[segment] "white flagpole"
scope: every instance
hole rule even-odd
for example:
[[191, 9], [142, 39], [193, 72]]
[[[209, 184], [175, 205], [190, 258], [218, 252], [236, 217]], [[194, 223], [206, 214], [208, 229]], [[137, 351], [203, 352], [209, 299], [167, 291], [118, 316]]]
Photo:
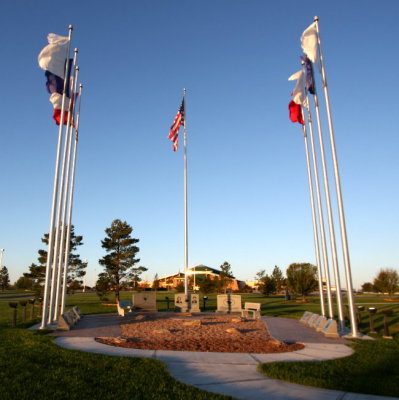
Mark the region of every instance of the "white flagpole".
[[52, 313], [50, 297], [50, 287], [53, 274], [54, 276], [53, 255], [55, 222], [55, 220], [57, 198], [58, 192], [61, 145], [63, 140], [63, 127], [64, 117], [67, 74], [69, 67], [69, 58], [70, 46], [72, 35], [73, 26], [69, 24], [69, 33], [66, 64], [65, 70], [64, 85], [62, 98], [61, 117], [58, 136], [58, 141], [56, 155], [55, 169], [51, 211], [50, 218], [49, 238], [47, 259], [46, 266], [46, 272], [44, 290], [42, 319], [40, 329], [46, 329], [47, 324], [51, 322], [49, 317]]
[[[313, 234], [314, 235], [315, 251], [318, 273], [319, 288], [320, 298], [321, 312], [322, 316], [325, 316], [325, 308], [323, 291], [322, 280], [322, 273], [320, 257], [320, 253], [318, 233], [318, 229], [316, 221], [315, 208], [314, 199], [313, 184], [311, 168], [309, 156], [309, 149], [308, 145], [306, 125], [303, 123], [302, 127], [305, 149], [308, 178], [310, 198], [312, 216]], [[303, 105], [301, 106], [302, 117], [304, 121]]]
[[[67, 184], [66, 179], [66, 167], [69, 157], [68, 150], [70, 150], [71, 132], [69, 125], [71, 120], [71, 114], [69, 111], [68, 115], [65, 139], [64, 141], [63, 156], [60, 184], [57, 208], [57, 215], [56, 219], [57, 229], [55, 235], [54, 266], [54, 272], [52, 282], [51, 292], [52, 312], [49, 316], [50, 323], [57, 321], [59, 310], [59, 290], [61, 282], [61, 264], [62, 266], [63, 253], [65, 246], [63, 234], [65, 230], [64, 210], [66, 205], [65, 190]], [[75, 48], [73, 62], [73, 69], [76, 65], [77, 51]], [[69, 83], [70, 90], [73, 90], [73, 86], [74, 73], [71, 78], [72, 84]], [[72, 98], [70, 97], [68, 108], [68, 112], [71, 107]]]
[[[57, 287], [55, 303], [55, 310], [53, 320], [56, 321], [60, 312], [60, 308], [62, 293], [63, 291], [61, 286], [63, 281], [63, 269], [67, 268], [69, 259], [66, 255], [69, 254], [69, 244], [65, 241], [71, 226], [67, 222], [67, 210], [69, 209], [68, 200], [69, 202], [70, 180], [71, 182], [70, 176], [72, 152], [73, 121], [74, 109], [74, 98], [77, 88], [77, 83], [79, 67], [76, 66], [74, 73], [70, 96], [70, 102], [68, 111], [67, 132], [67, 139], [66, 143], [67, 151], [65, 172], [66, 171], [63, 195], [62, 215], [61, 216], [62, 225], [59, 256], [58, 263]], [[74, 65], [76, 65], [76, 56], [79, 49], [75, 49]], [[63, 263], [66, 258], [67, 264]]]
[[187, 144], [186, 115], [187, 115], [186, 110], [186, 88], [183, 89], [184, 113], [184, 263], [185, 279], [184, 283], [185, 295], [188, 296], [188, 278], [187, 274], [188, 268], [188, 195], [187, 172]]
[[340, 179], [333, 127], [327, 83], [326, 75], [323, 56], [319, 31], [318, 18], [317, 15], [314, 19], [316, 27], [322, 75], [324, 92], [328, 122], [334, 170], [336, 192], [340, 225], [341, 238], [346, 278], [348, 299], [352, 332], [352, 336], [355, 337], [359, 336], [357, 329], [352, 279], [349, 252], [346, 227]]
[[329, 232], [333, 265], [334, 271], [336, 290], [336, 295], [340, 330], [343, 331], [345, 327], [344, 315], [342, 306], [341, 287], [339, 273], [337, 252], [333, 218], [331, 204], [330, 193], [327, 170], [324, 147], [324, 143], [321, 125], [318, 100], [316, 88], [315, 89], [315, 94], [313, 95], [315, 108], [316, 112], [319, 142], [323, 173], [325, 194], [329, 227]]
[[306, 100], [308, 104], [307, 114], [312, 155], [313, 167], [315, 182], [317, 205], [318, 214], [320, 230], [320, 237], [322, 245], [322, 250], [324, 269], [325, 274], [326, 278], [326, 288], [329, 314], [330, 319], [334, 318], [333, 307], [331, 292], [331, 284], [329, 266], [328, 255], [325, 230], [323, 210], [320, 191], [319, 175], [317, 161], [317, 157], [315, 149], [313, 130], [313, 125], [311, 112], [310, 110], [309, 97], [307, 96]]
[[[73, 200], [74, 192], [75, 172], [76, 168], [76, 159], [78, 142], [80, 114], [82, 89], [84, 85], [80, 84], [79, 91], [79, 103], [77, 115], [76, 120], [76, 125], [74, 141], [74, 146], [72, 159], [71, 172], [71, 180], [69, 194], [69, 198], [68, 221], [67, 226], [68, 226], [66, 242], [66, 248], [64, 262], [62, 293], [61, 308], [61, 314], [65, 311], [67, 287], [67, 276], [69, 261], [70, 239], [71, 228], [72, 220]], [[80, 68], [76, 66], [77, 70]], [[76, 86], [75, 89], [76, 92]]]

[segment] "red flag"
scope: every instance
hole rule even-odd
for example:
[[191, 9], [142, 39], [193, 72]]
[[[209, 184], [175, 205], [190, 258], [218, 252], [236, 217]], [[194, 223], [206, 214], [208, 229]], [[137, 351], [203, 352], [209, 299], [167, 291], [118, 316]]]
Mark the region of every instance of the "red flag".
[[184, 125], [185, 114], [184, 107], [184, 97], [181, 104], [181, 105], [176, 115], [172, 125], [170, 129], [170, 132], [168, 137], [173, 143], [173, 151], [177, 151], [178, 147], [178, 131], [179, 133], [180, 126]]
[[297, 104], [292, 100], [291, 100], [288, 107], [289, 109], [289, 116], [291, 121], [293, 122], [297, 122], [303, 125], [304, 123], [303, 117], [302, 116], [302, 112], [301, 105]]

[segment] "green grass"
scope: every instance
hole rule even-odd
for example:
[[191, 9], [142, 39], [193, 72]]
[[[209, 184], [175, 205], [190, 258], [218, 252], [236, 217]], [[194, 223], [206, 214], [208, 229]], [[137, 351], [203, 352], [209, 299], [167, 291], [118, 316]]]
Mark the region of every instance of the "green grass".
[[272, 378], [305, 385], [352, 392], [399, 397], [399, 342], [381, 339], [373, 341], [355, 340], [353, 346], [356, 351], [354, 355], [341, 359], [319, 362], [298, 362], [261, 364], [257, 370]]
[[183, 399], [214, 400], [229, 399], [230, 397], [208, 393], [181, 383], [173, 379], [169, 374], [164, 364], [157, 360], [146, 358], [129, 358], [105, 356], [63, 349], [53, 343], [53, 338], [44, 335], [42, 331], [29, 331], [22, 329], [1, 328], [0, 333], [0, 399], [5, 400], [27, 400], [66, 399], [71, 400], [100, 399], [104, 400], [113, 399], [125, 400], [140, 399]]
[[[53, 343], [53, 338], [44, 335], [44, 331], [28, 331], [24, 329], [40, 319], [21, 324], [22, 309], [18, 308], [19, 328], [10, 328], [13, 310], [8, 306], [8, 301], [17, 301], [32, 298], [32, 292], [5, 291], [0, 293], [0, 399], [55, 399], [59, 400], [65, 398], [82, 400], [95, 398], [108, 399], [216, 399], [227, 398], [198, 390], [175, 381], [167, 372], [165, 366], [161, 362], [151, 359], [110, 357], [62, 349]], [[280, 363], [263, 364], [259, 367], [262, 372], [274, 378], [307, 385], [340, 390], [381, 395], [399, 396], [398, 374], [399, 356], [399, 305], [385, 300], [386, 296], [355, 296], [356, 304], [363, 304], [367, 307], [375, 306], [378, 311], [374, 318], [374, 325], [379, 339], [375, 341], [354, 341], [355, 355], [342, 359], [324, 362]], [[255, 294], [242, 294], [242, 301], [261, 302], [263, 315], [300, 319], [304, 311], [320, 312], [319, 297], [308, 297], [308, 302], [287, 301], [281, 296], [266, 297]], [[100, 302], [95, 293], [79, 293], [67, 297], [67, 308], [77, 304], [84, 314], [116, 312], [116, 308], [102, 303], [114, 303], [113, 295], [109, 296], [109, 302]], [[381, 339], [384, 332], [382, 309], [393, 308], [394, 314], [390, 319], [390, 332], [394, 340]], [[170, 311], [174, 306], [174, 293], [157, 292], [157, 306], [159, 311], [167, 311], [166, 295], [170, 298]], [[369, 317], [366, 311], [360, 314], [359, 331], [369, 334]], [[205, 311], [212, 312], [216, 310], [216, 295], [209, 295]], [[132, 292], [121, 292], [121, 300], [131, 300]], [[30, 311], [29, 304], [27, 315], [29, 319]], [[202, 297], [199, 305], [203, 306]]]

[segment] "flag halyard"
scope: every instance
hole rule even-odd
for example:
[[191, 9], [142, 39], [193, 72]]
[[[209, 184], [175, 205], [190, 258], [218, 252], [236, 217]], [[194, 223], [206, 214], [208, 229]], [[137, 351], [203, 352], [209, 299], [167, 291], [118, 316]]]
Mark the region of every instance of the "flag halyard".
[[180, 128], [180, 126], [184, 126], [185, 120], [185, 110], [184, 97], [181, 104], [181, 105], [176, 115], [172, 125], [170, 129], [168, 137], [173, 143], [173, 151], [177, 151], [178, 147], [178, 135]]

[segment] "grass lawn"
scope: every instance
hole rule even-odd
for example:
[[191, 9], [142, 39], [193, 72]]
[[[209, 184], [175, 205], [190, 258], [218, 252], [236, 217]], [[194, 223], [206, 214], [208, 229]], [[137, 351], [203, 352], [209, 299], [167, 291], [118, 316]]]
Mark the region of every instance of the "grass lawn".
[[71, 400], [100, 399], [105, 400], [160, 399], [205, 399], [216, 400], [229, 399], [230, 397], [208, 393], [181, 383], [172, 378], [163, 363], [157, 360], [146, 358], [133, 358], [113, 357], [68, 350], [59, 347], [53, 343], [53, 337], [45, 336], [43, 331], [29, 331], [25, 329], [1, 328], [0, 333], [0, 399], [5, 400], [27, 400], [66, 399]]
[[[40, 319], [21, 324], [22, 309], [18, 308], [19, 327], [11, 329], [12, 310], [8, 305], [8, 301], [17, 301], [32, 298], [32, 292], [0, 291], [0, 400], [17, 399], [77, 399], [81, 400], [98, 398], [105, 399], [215, 399], [229, 398], [198, 390], [178, 382], [169, 375], [163, 363], [152, 359], [111, 357], [62, 349], [53, 343], [53, 338], [46, 336], [43, 331], [30, 331], [23, 329]], [[399, 396], [399, 368], [399, 298], [394, 301], [387, 301], [382, 297], [360, 297], [356, 296], [356, 305], [362, 304], [367, 307], [375, 306], [378, 311], [374, 318], [374, 325], [379, 339], [375, 341], [354, 341], [356, 353], [352, 357], [324, 362], [282, 363], [263, 364], [258, 367], [260, 371], [275, 378], [312, 386], [357, 392], [382, 395]], [[293, 318], [300, 318], [304, 311], [320, 312], [319, 297], [309, 297], [306, 303], [293, 300], [287, 301], [281, 296], [266, 297], [255, 294], [242, 294], [242, 301], [261, 302], [263, 315]], [[114, 297], [110, 296], [108, 302], [100, 302], [95, 293], [79, 293], [67, 297], [67, 308], [77, 304], [84, 314], [115, 312]], [[381, 339], [383, 332], [383, 314], [379, 311], [392, 307], [394, 314], [390, 320], [390, 331], [394, 339], [390, 340]], [[168, 309], [173, 310], [174, 293], [157, 292], [157, 306], [159, 311], [167, 311], [167, 296], [170, 300]], [[368, 313], [363, 311], [360, 315], [359, 331], [369, 334]], [[206, 311], [211, 312], [216, 310], [216, 295], [209, 295], [206, 304]], [[131, 300], [132, 292], [123, 292], [120, 300]], [[202, 295], [199, 306], [203, 307]], [[30, 311], [29, 304], [27, 315], [29, 319]]]
[[319, 362], [298, 362], [261, 364], [258, 368], [259, 372], [273, 378], [315, 387], [370, 394], [399, 397], [399, 341], [379, 339], [374, 341], [355, 340], [353, 346], [356, 351], [354, 355], [341, 359]]

